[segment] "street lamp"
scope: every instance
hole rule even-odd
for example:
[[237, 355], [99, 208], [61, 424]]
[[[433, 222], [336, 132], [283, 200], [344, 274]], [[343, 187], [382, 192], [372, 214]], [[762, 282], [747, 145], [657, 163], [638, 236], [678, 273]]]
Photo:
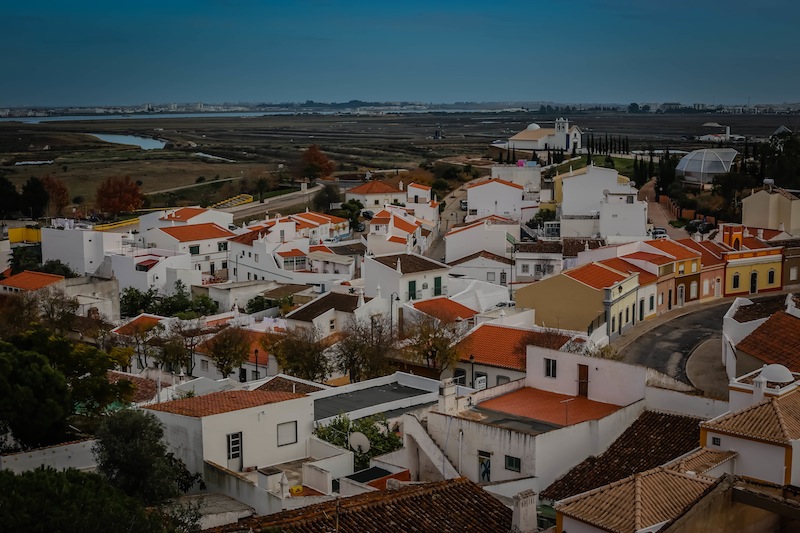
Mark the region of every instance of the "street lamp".
[[392, 332], [394, 331], [393, 314], [394, 302], [399, 302], [400, 300], [398, 292], [393, 292], [390, 296], [390, 337], [392, 337]]
[[256, 379], [260, 378], [258, 363], [258, 358], [259, 352], [258, 348], [254, 348], [255, 363], [255, 367]]
[[470, 354], [469, 359], [469, 360], [471, 364], [471, 387], [473, 388], [475, 387], [474, 378], [474, 368], [475, 358], [474, 354]]

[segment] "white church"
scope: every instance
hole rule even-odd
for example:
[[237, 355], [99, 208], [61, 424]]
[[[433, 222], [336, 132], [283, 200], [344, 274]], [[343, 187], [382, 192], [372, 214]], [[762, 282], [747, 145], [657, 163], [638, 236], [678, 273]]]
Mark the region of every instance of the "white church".
[[569, 152], [574, 148], [579, 151], [582, 146], [580, 129], [576, 126], [570, 127], [568, 119], [560, 118], [555, 121], [553, 128], [544, 128], [536, 123], [532, 123], [524, 130], [509, 138], [506, 143], [492, 143], [495, 146], [507, 149], [532, 150], [561, 149]]

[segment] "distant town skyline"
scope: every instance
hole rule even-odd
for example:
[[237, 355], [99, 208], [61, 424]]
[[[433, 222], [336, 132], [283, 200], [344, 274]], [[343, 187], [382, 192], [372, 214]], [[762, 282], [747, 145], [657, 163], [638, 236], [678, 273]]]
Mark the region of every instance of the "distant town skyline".
[[256, 0], [146, 1], [121, 5], [81, 0], [70, 3], [39, 1], [4, 6], [0, 45], [6, 52], [0, 84], [0, 107], [41, 106], [103, 106], [177, 102], [296, 102], [399, 101], [432, 103], [485, 102], [623, 103], [671, 101], [717, 105], [799, 102], [800, 75], [793, 38], [800, 5], [780, 0], [694, 2], [678, 0], [667, 4], [629, 0], [580, 1], [548, 5], [508, 0], [492, 3], [474, 0], [394, 3], [312, 0], [282, 3]]

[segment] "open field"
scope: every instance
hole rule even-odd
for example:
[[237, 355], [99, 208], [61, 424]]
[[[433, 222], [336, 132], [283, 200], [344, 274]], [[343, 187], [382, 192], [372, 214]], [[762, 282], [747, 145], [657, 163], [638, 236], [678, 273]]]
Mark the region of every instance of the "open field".
[[[140, 182], [145, 193], [193, 184], [202, 176], [207, 183], [219, 179], [240, 177], [247, 180], [243, 187], [234, 181], [219, 187], [218, 195], [237, 194], [266, 172], [276, 173], [280, 163], [287, 172], [309, 144], [318, 144], [337, 165], [340, 172], [352, 174], [378, 168], [417, 168], [420, 164], [458, 156], [478, 157], [487, 154], [487, 144], [495, 139], [504, 139], [535, 121], [545, 124], [556, 117], [521, 113], [438, 113], [370, 116], [354, 115], [309, 115], [245, 118], [208, 116], [200, 118], [115, 120], [47, 122], [32, 124], [0, 122], [0, 172], [19, 186], [30, 176], [54, 175], [64, 179], [71, 197], [82, 196], [91, 202], [98, 184], [109, 175], [129, 175]], [[681, 138], [715, 131], [701, 125], [709, 121], [730, 125], [733, 133], [764, 138], [782, 124], [792, 127], [797, 116], [700, 114], [692, 115], [642, 115], [587, 113], [569, 118], [586, 132], [628, 136], [631, 149], [662, 148], [692, 149], [699, 145]], [[104, 143], [85, 133], [129, 134], [162, 139], [170, 143], [163, 150], [143, 150], [133, 146]], [[16, 161], [54, 160], [53, 164], [14, 166]], [[233, 160], [229, 162], [198, 157], [197, 152]], [[445, 138], [434, 139], [438, 129]], [[186, 202], [194, 200], [197, 195], [187, 195]]]

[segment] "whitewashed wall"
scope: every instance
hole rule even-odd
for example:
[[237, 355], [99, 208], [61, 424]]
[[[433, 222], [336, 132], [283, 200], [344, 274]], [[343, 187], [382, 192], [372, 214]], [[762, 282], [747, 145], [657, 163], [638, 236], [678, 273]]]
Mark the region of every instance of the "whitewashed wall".
[[0, 456], [0, 470], [10, 470], [17, 474], [35, 469], [41, 466], [48, 466], [58, 470], [73, 468], [81, 470], [92, 469], [96, 467], [96, 462], [92, 450], [95, 440], [91, 439], [77, 442]]
[[[735, 462], [735, 473], [739, 476], [745, 476], [765, 481], [783, 485], [785, 477], [785, 447], [764, 443], [713, 432], [710, 428], [706, 433], [706, 440], [700, 444], [714, 450], [726, 451], [730, 450], [738, 452]], [[719, 447], [713, 444], [713, 437], [721, 438]]]

